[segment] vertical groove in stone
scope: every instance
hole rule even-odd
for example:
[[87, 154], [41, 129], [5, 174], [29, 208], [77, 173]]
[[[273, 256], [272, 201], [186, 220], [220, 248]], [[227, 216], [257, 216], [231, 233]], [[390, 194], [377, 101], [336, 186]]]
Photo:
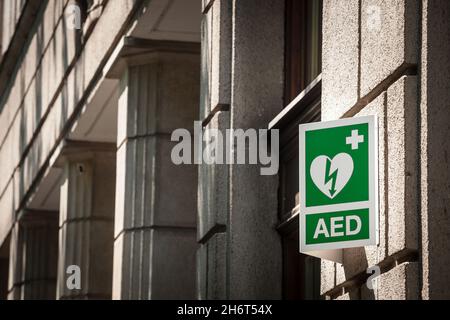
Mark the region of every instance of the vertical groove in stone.
[[[143, 191], [146, 199], [145, 205], [143, 213], [145, 216], [144, 223], [145, 225], [154, 224], [155, 222], [155, 210], [157, 198], [155, 196], [156, 171], [155, 170], [157, 150], [157, 143], [156, 139], [148, 139], [145, 143], [144, 163], [146, 168], [143, 176], [147, 182]], [[146, 215], [145, 214], [145, 211], [149, 212], [151, 214]]]
[[[389, 231], [389, 197], [389, 172], [388, 168], [389, 152], [389, 145], [388, 134], [389, 130], [388, 113], [387, 114], [388, 108], [387, 93], [384, 93], [383, 101], [384, 119], [383, 118], [384, 126], [384, 158], [385, 160], [383, 164], [384, 168], [382, 166], [384, 173], [384, 209], [385, 215], [384, 222], [385, 226], [384, 245], [385, 246], [384, 251], [384, 257], [388, 256], [389, 246], [388, 247]], [[378, 290], [377, 293], [378, 296]]]

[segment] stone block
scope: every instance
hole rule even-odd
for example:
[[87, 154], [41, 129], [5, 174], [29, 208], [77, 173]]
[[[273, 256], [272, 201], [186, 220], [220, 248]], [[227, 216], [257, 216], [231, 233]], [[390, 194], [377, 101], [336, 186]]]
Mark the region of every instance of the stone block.
[[197, 251], [197, 260], [196, 264], [197, 276], [197, 283], [196, 287], [197, 297], [195, 297], [199, 300], [207, 300], [207, 277], [208, 273], [207, 268], [207, 245], [200, 245]]
[[[55, 284], [57, 268], [58, 250], [58, 241], [57, 214], [53, 213], [41, 213], [37, 211], [25, 212], [21, 219], [20, 223], [16, 223], [11, 237], [10, 256], [10, 288], [20, 292], [20, 299], [55, 299]], [[49, 292], [45, 288], [47, 283], [51, 283], [54, 291], [48, 296]]]
[[418, 249], [418, 193], [417, 189], [418, 179], [417, 174], [419, 166], [417, 148], [418, 144], [417, 125], [417, 77], [403, 77], [387, 90], [387, 127], [388, 155], [387, 184], [388, 190], [387, 194], [388, 226], [388, 254], [391, 255], [405, 249]]
[[[268, 123], [275, 118], [283, 107], [284, 84], [284, 60], [279, 58], [284, 56], [284, 3], [275, 0], [261, 1], [250, 0], [234, 3], [234, 27], [233, 60], [234, 66], [232, 78], [233, 103], [231, 107], [233, 128], [267, 128]], [[264, 17], [265, 23], [261, 24], [260, 17]]]
[[0, 145], [1, 145], [6, 137], [9, 128], [9, 124], [11, 123], [14, 116], [12, 113], [10, 105], [9, 105], [7, 101], [3, 106], [1, 111], [0, 114]]
[[53, 80], [53, 76], [51, 72], [51, 68], [52, 60], [50, 50], [47, 50], [43, 57], [39, 68], [37, 77], [40, 77], [40, 81], [42, 90], [39, 92], [41, 93], [40, 98], [40, 103], [45, 110], [48, 106], [54, 93], [50, 90]]
[[154, 230], [152, 236], [153, 247], [152, 270], [152, 291], [151, 298], [160, 299], [195, 299], [195, 283], [196, 263], [195, 254], [197, 249], [197, 245], [195, 237], [195, 230], [176, 230], [172, 231], [166, 230]]
[[113, 245], [114, 241], [113, 236], [114, 223], [113, 220], [106, 220], [104, 221], [94, 221], [90, 222], [90, 242], [89, 247], [90, 256], [88, 265], [89, 267], [89, 271], [88, 275], [91, 280], [88, 289], [90, 294], [103, 298], [111, 298], [113, 263]]
[[1, 165], [0, 172], [1, 173], [0, 178], [0, 195], [4, 191], [12, 176], [14, 170], [18, 163], [17, 159], [16, 152], [14, 152], [14, 148], [16, 148], [16, 141], [13, 141], [13, 135], [9, 134], [0, 149], [0, 161]]
[[167, 136], [152, 136], [148, 137], [128, 140], [117, 152], [117, 164], [116, 207], [116, 213], [115, 232], [116, 236], [124, 229], [148, 227], [156, 225], [163, 226], [195, 226], [196, 201], [197, 167], [193, 165], [176, 165], [171, 162], [171, 151], [176, 142], [171, 142]]
[[385, 175], [388, 160], [386, 157], [387, 150], [385, 144], [387, 134], [385, 121], [386, 117], [385, 102], [386, 104], [386, 92], [382, 94], [360, 111], [355, 117], [363, 116], [376, 115], [378, 119], [378, 143], [379, 189], [379, 245], [361, 248], [344, 249], [343, 256], [344, 264], [337, 269], [337, 285], [342, 283], [361, 273], [365, 273], [368, 267], [374, 266], [385, 259], [386, 255], [386, 232], [389, 228], [386, 228], [386, 195], [387, 193]]
[[133, 299], [149, 299], [150, 289], [150, 278], [151, 274], [150, 269], [152, 246], [150, 229], [140, 229], [131, 231], [123, 232], [114, 240], [114, 258], [113, 281], [113, 299], [122, 299], [126, 300]]
[[43, 91], [47, 91], [47, 96], [43, 96], [48, 99], [47, 103], [44, 103], [44, 108], [47, 108], [54, 97], [56, 93], [58, 87], [61, 82], [62, 78], [60, 64], [57, 57], [60, 56], [60, 53], [56, 46], [57, 44], [54, 36], [50, 42], [47, 50], [44, 56], [44, 60], [47, 64], [48, 78], [47, 86], [45, 86]]
[[114, 215], [110, 212], [114, 210], [116, 167], [116, 154], [114, 151], [108, 152], [102, 152], [96, 151], [93, 155], [94, 159], [93, 164], [94, 168], [93, 185], [93, 192], [94, 196], [92, 200], [92, 206], [93, 216], [98, 217], [113, 219]]
[[41, 120], [42, 112], [41, 106], [37, 104], [36, 87], [36, 83], [34, 80], [31, 84], [31, 90], [28, 91], [24, 98], [24, 101], [21, 108], [22, 128], [23, 141], [24, 146], [27, 146], [34, 134], [37, 127], [38, 122]]
[[[131, 16], [133, 9], [137, 9], [137, 3], [133, 0], [124, 0], [119, 2], [110, 2], [105, 6], [102, 14], [98, 20], [84, 48], [83, 53], [84, 57], [77, 63], [80, 69], [78, 73], [83, 81], [84, 85], [88, 84], [94, 77], [102, 60], [107, 54], [114, 41], [121, 33], [121, 28]], [[114, 20], [114, 24], [110, 22]]]
[[211, 101], [210, 104], [212, 109], [219, 105], [226, 105], [231, 103], [231, 70], [232, 26], [232, 1], [224, 0], [215, 0], [210, 10], [210, 14], [212, 14], [212, 27], [210, 36], [211, 46], [211, 60], [210, 97]]
[[397, 266], [384, 274], [380, 275], [379, 280], [378, 296], [377, 299], [382, 300], [417, 300], [420, 298], [419, 285], [419, 277], [418, 262], [407, 262]]
[[200, 90], [200, 119], [206, 119], [209, 115], [212, 109], [211, 104], [211, 61], [212, 59], [211, 54], [212, 50], [211, 46], [212, 42], [212, 14], [209, 12], [202, 17], [201, 26], [201, 67]]
[[71, 114], [81, 98], [85, 87], [80, 80], [80, 76], [76, 66], [74, 72], [72, 71], [68, 76], [65, 85], [64, 92], [66, 93], [66, 97], [65, 102], [67, 113]]
[[47, 46], [51, 39], [54, 35], [55, 29], [57, 26], [58, 22], [65, 23], [60, 19], [63, 14], [63, 7], [67, 1], [48, 1], [47, 7], [45, 9], [43, 17], [44, 17], [43, 21], [39, 27], [39, 34], [41, 45], [44, 49]]
[[207, 299], [216, 299], [223, 300], [227, 298], [226, 274], [227, 258], [227, 238], [225, 233], [219, 233], [215, 235], [208, 241], [207, 246], [208, 253], [207, 254], [208, 266]]
[[8, 185], [4, 191], [0, 196], [0, 247], [7, 237], [14, 223], [15, 219], [14, 196], [14, 185], [12, 180]]
[[[199, 165], [198, 192], [199, 201], [198, 202], [198, 217], [197, 221], [198, 227], [198, 240], [202, 239], [215, 225], [227, 225], [228, 205], [228, 198], [229, 180], [228, 176], [229, 168], [227, 164], [209, 164], [203, 163]], [[229, 127], [230, 116], [229, 112], [217, 112], [207, 126], [207, 130], [217, 129], [225, 136], [225, 130]]]
[[226, 278], [226, 256], [227, 252], [226, 233], [215, 233], [205, 244], [201, 244], [197, 252], [197, 290], [198, 298], [202, 300], [220, 299], [224, 300], [227, 299]]
[[[338, 263], [335, 264], [335, 285], [337, 286], [342, 284], [348, 280], [353, 276], [352, 272], [355, 272], [356, 267], [357, 263], [364, 259], [365, 257], [364, 253], [360, 253], [365, 251], [361, 249], [359, 253], [357, 254], [353, 254], [353, 256], [352, 257], [352, 252], [346, 254], [347, 256], [347, 260], [353, 261], [348, 266]], [[366, 267], [364, 263], [362, 268]], [[352, 260], [350, 259], [353, 258]]]
[[127, 229], [147, 227], [152, 225], [155, 211], [155, 185], [156, 183], [155, 174], [157, 151], [157, 140], [154, 136], [149, 138], [133, 139], [122, 145], [117, 152], [117, 178], [116, 183], [115, 235], [117, 236], [122, 230]]
[[26, 54], [21, 67], [25, 69], [23, 71], [24, 77], [23, 82], [28, 89], [31, 81], [35, 74], [40, 57], [40, 53], [38, 45], [38, 35], [34, 35], [30, 43]]
[[29, 190], [29, 188], [34, 181], [45, 160], [48, 155], [42, 150], [43, 142], [47, 137], [43, 137], [43, 133], [41, 131], [32, 145], [26, 155], [22, 164], [20, 173], [22, 174], [22, 185], [25, 192]]
[[15, 80], [12, 84], [10, 91], [5, 104], [2, 109], [0, 115], [0, 119], [2, 126], [0, 130], [2, 139], [6, 138], [7, 131], [11, 122], [12, 122], [18, 111], [22, 103], [24, 96], [25, 88], [23, 83], [17, 79], [21, 76], [15, 78]]
[[336, 265], [334, 262], [328, 261], [330, 260], [321, 259], [321, 273], [320, 271], [321, 278], [320, 285], [321, 283], [321, 288], [320, 290], [322, 296], [331, 290], [336, 286]]
[[401, 67], [407, 65], [413, 65], [418, 63], [419, 45], [418, 41], [419, 37], [419, 0], [362, 0], [361, 19], [361, 97], [365, 96], [388, 77]]
[[58, 98], [43, 124], [34, 143], [35, 144], [39, 145], [41, 153], [45, 157], [49, 156], [51, 151], [55, 144], [65, 122], [61, 115], [64, 113], [59, 106], [60, 99]]
[[322, 120], [334, 120], [339, 118], [347, 111], [356, 104], [358, 98], [359, 38], [359, 0], [353, 0], [343, 1], [337, 0], [325, 0], [323, 4], [323, 42], [322, 65]]
[[200, 56], [195, 53], [161, 53], [161, 62], [158, 70], [159, 74], [157, 94], [158, 95], [157, 108], [158, 127], [157, 132], [170, 133], [174, 130], [180, 128], [193, 129], [194, 121], [198, 120], [199, 90], [200, 92]]
[[[146, 229], [123, 232], [115, 242], [114, 298], [129, 299], [195, 299], [196, 252], [197, 246], [195, 239], [195, 234], [194, 230]], [[115, 256], [120, 254], [120, 258]]]
[[196, 227], [197, 196], [198, 166], [188, 164], [174, 165], [171, 159], [171, 152], [176, 143], [163, 139], [158, 139], [157, 144], [157, 149], [155, 175], [155, 202], [154, 225], [164, 225], [191, 227]]
[[[111, 288], [111, 282], [113, 267], [113, 220], [86, 220], [70, 221], [61, 225], [59, 233], [59, 238], [61, 253], [59, 257], [58, 286], [58, 293], [57, 295], [59, 299], [66, 299], [71, 297], [105, 299], [110, 298]], [[81, 290], [71, 290], [67, 289], [66, 284], [67, 275], [66, 271], [69, 265], [76, 265], [80, 267], [81, 276]]]
[[122, 143], [125, 139], [158, 133], [171, 134], [173, 130], [180, 128], [193, 129], [194, 121], [198, 119], [199, 83], [199, 58], [198, 54], [182, 53], [156, 53], [152, 62], [144, 65], [139, 65], [128, 68], [121, 80], [120, 87], [118, 137], [118, 144]]
[[259, 166], [243, 166], [235, 165], [230, 171], [230, 223], [228, 227], [231, 233], [229, 243], [231, 247], [230, 260], [230, 299], [252, 298], [257, 299], [276, 299], [281, 297], [281, 282], [275, 282], [281, 275], [281, 247], [280, 238], [274, 228], [278, 220], [277, 213], [277, 192], [273, 187], [277, 185], [277, 176], [260, 176]]
[[[282, 270], [281, 244], [279, 235], [274, 228], [278, 221], [277, 192], [278, 176], [261, 176], [259, 165], [235, 165], [230, 168], [230, 197], [229, 253], [229, 299], [251, 298], [256, 299], [280, 299], [282, 294], [281, 282]], [[234, 23], [233, 32], [233, 58], [231, 121], [233, 128], [245, 129], [250, 128], [267, 128], [268, 123], [279, 113], [283, 105], [283, 89], [284, 67], [283, 63], [284, 47], [284, 19], [285, 13], [284, 2], [275, 0], [263, 1], [249, 0], [233, 2]], [[263, 16], [265, 23], [260, 23]]]
[[[62, 183], [60, 205], [60, 223], [63, 224], [68, 220], [79, 219], [86, 219], [113, 220], [114, 201], [115, 191], [115, 181], [116, 159], [114, 151], [89, 150], [83, 151], [81, 147], [75, 152], [68, 150], [64, 157], [65, 162], [64, 167], [64, 179]], [[86, 144], [86, 149], [90, 147]], [[93, 148], [97, 147], [93, 144]]]

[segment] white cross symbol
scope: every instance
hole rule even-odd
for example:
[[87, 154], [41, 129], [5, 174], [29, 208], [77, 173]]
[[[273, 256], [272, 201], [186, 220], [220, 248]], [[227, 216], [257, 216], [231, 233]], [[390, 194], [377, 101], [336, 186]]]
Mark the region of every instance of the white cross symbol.
[[364, 141], [364, 136], [359, 134], [358, 130], [352, 130], [352, 135], [348, 137], [346, 137], [346, 144], [348, 145], [352, 144], [351, 145], [352, 150], [357, 150], [359, 147], [359, 143], [363, 143]]

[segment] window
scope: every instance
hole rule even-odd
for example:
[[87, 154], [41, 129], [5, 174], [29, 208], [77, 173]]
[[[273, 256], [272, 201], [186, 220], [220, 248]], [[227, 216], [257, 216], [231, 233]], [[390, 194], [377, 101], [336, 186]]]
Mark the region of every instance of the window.
[[299, 175], [298, 168], [299, 164], [298, 153], [298, 125], [302, 123], [320, 121], [321, 74], [322, 18], [322, 0], [286, 0], [286, 6], [285, 100], [286, 106], [277, 118], [272, 121], [271, 128], [280, 128], [280, 176], [279, 199], [279, 221], [278, 230], [282, 238], [283, 252], [283, 295], [285, 299], [320, 299], [320, 260], [299, 253], [298, 212], [300, 200], [298, 194]]
[[286, 72], [285, 81], [285, 105], [290, 102], [308, 86], [321, 72], [322, 15], [322, 0], [286, 0], [286, 49], [285, 68]]

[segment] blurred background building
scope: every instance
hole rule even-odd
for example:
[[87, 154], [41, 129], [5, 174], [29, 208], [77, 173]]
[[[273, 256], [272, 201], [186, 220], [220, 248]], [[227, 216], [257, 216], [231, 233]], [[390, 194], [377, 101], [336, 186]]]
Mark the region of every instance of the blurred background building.
[[[15, 0], [1, 0], [0, 111], [0, 298], [5, 299], [402, 299], [450, 298], [448, 266], [450, 262], [450, 80], [450, 1], [443, 0]], [[380, 246], [345, 250], [343, 265], [298, 254], [298, 128], [299, 123], [375, 114], [379, 119]], [[280, 129], [280, 169], [277, 176], [261, 176], [258, 165], [173, 165], [171, 133], [179, 127], [193, 131], [195, 119], [203, 122], [203, 128]], [[378, 287], [371, 291], [366, 285], [367, 268], [379, 265]], [[76, 275], [79, 266], [80, 285], [71, 286]]]

